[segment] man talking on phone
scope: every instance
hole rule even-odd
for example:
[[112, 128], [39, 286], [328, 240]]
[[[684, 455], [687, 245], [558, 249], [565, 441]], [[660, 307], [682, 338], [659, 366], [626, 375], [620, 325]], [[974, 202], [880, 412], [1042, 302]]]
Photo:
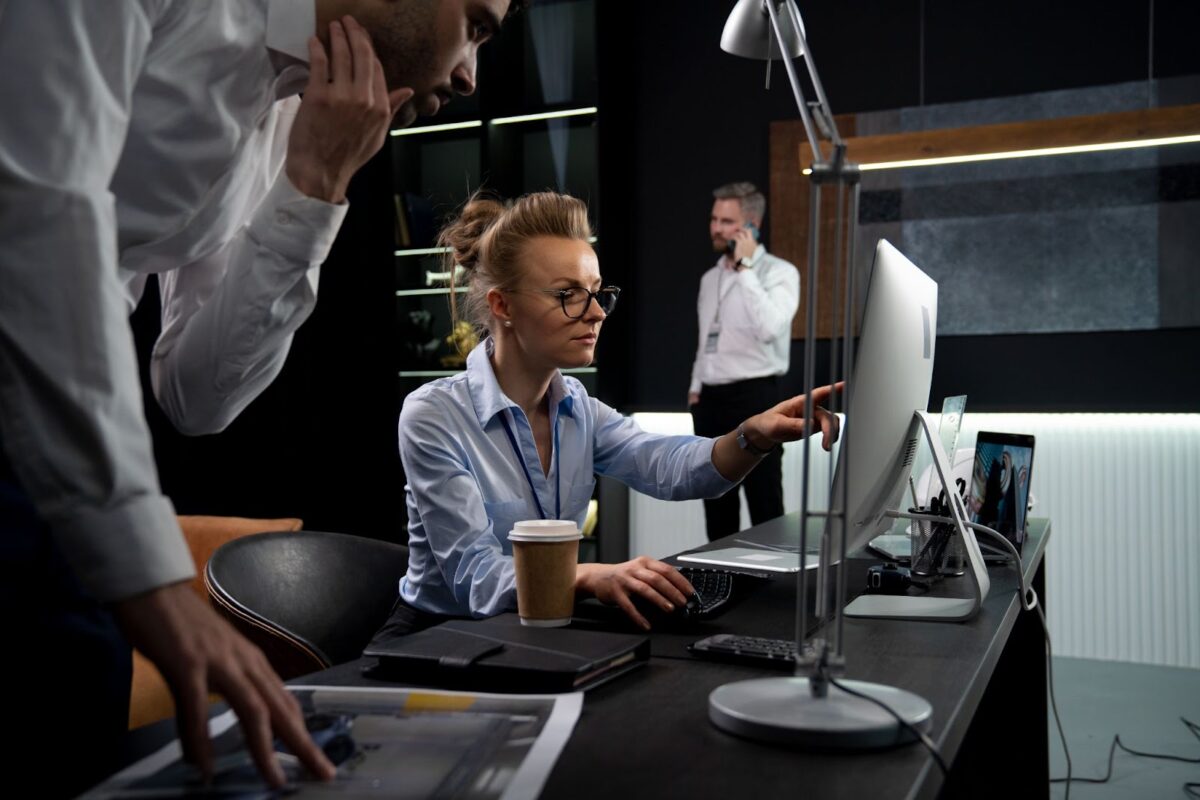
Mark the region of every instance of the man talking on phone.
[[[751, 182], [735, 182], [716, 188], [710, 221], [710, 235], [714, 251], [720, 254], [716, 264], [702, 275], [698, 300], [699, 341], [687, 397], [697, 436], [719, 436], [735, 428], [742, 420], [782, 400], [780, 377], [788, 371], [792, 320], [800, 302], [799, 272], [793, 264], [769, 254], [758, 239], [767, 201]], [[752, 523], [756, 524], [783, 515], [782, 451], [779, 445], [766, 451], [742, 435], [738, 444], [764, 461], [743, 480]], [[714, 540], [739, 531], [740, 514], [739, 492], [729, 492], [721, 497], [704, 501], [708, 539]]]

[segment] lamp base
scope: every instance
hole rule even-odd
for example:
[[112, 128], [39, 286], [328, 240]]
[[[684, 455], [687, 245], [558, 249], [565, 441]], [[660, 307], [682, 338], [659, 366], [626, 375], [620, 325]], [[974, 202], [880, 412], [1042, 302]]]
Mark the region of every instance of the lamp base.
[[[824, 749], [879, 749], [914, 741], [914, 735], [883, 709], [870, 701], [850, 694], [830, 684], [827, 697], [813, 697], [808, 677], [750, 679], [723, 685], [712, 692], [709, 698], [709, 719], [719, 728], [735, 735], [766, 742]], [[839, 680], [848, 687], [883, 702], [917, 730], [925, 731], [931, 726], [932, 706], [918, 695], [889, 686], [858, 681]]]

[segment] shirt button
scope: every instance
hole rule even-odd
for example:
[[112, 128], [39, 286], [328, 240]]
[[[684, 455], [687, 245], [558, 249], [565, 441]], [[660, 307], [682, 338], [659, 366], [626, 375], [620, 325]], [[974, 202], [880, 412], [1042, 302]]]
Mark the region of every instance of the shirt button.
[[289, 225], [295, 220], [292, 214], [284, 210], [280, 210], [275, 213], [275, 218], [278, 224], [283, 225]]

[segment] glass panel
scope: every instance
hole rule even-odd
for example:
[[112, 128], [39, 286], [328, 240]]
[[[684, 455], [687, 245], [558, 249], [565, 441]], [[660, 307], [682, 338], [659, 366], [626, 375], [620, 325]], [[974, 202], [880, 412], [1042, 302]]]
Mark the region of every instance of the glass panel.
[[442, 224], [482, 182], [480, 128], [392, 138], [397, 212], [397, 249], [433, 247]]
[[463, 359], [448, 339], [451, 331], [448, 294], [407, 296], [397, 298], [397, 334], [401, 342], [398, 369], [402, 371], [430, 371], [460, 369], [463, 365]]
[[524, 102], [544, 107], [556, 107], [568, 105], [594, 105], [597, 95], [594, 35], [595, 8], [593, 0], [579, 0], [575, 2], [535, 3], [529, 8], [525, 34]]
[[448, 285], [446, 281], [449, 275], [446, 254], [412, 255], [403, 255], [404, 251], [398, 251], [402, 254], [395, 257], [395, 274], [396, 286], [399, 291], [407, 293], [445, 290]]
[[598, 194], [597, 128], [595, 115], [504, 125], [491, 125], [489, 131], [490, 158], [495, 185], [512, 195], [548, 189], [570, 194], [588, 203], [590, 218], [595, 229]]

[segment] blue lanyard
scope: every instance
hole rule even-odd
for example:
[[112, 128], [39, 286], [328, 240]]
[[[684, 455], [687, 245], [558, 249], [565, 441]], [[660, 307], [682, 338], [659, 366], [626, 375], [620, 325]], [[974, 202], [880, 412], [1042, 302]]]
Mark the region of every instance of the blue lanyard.
[[[529, 485], [540, 518], [544, 520], [548, 518], [541, 504], [532, 480], [532, 477], [514, 434], [503, 411], [500, 415], [503, 426]], [[557, 423], [553, 429], [553, 439], [556, 479], [555, 519], [561, 519], [560, 495], [561, 481], [561, 470], [559, 466], [559, 455], [560, 449], [558, 440]]]

